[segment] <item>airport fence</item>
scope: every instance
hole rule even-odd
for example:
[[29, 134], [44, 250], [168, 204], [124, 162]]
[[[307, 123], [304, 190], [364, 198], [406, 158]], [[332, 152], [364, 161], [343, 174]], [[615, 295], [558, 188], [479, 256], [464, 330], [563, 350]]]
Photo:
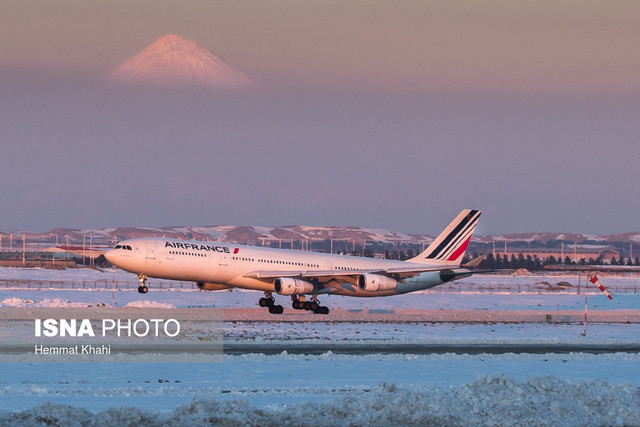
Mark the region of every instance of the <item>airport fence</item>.
[[[511, 294], [548, 294], [552, 293], [561, 294], [584, 294], [585, 288], [590, 293], [599, 293], [600, 291], [593, 285], [586, 286], [584, 282], [580, 284], [551, 284], [547, 282], [531, 283], [520, 283], [480, 285], [472, 283], [460, 282], [440, 285], [430, 289], [431, 292], [446, 293], [488, 293]], [[631, 284], [619, 285], [613, 285], [607, 284], [606, 289], [613, 294], [629, 294], [636, 295], [640, 294], [640, 287]]]
[[[445, 284], [431, 288], [428, 292], [447, 293], [490, 293], [513, 294], [547, 294], [552, 293], [575, 294], [583, 294], [585, 290], [584, 282], [580, 285], [563, 282], [552, 284], [544, 281], [536, 283], [479, 284], [460, 282]], [[0, 289], [56, 290], [116, 290], [121, 291], [136, 290], [140, 284], [136, 281], [106, 280], [88, 281], [90, 280], [66, 281], [11, 279], [0, 279]], [[152, 290], [167, 290], [190, 291], [198, 290], [195, 282], [174, 281], [150, 279], [149, 285]], [[613, 294], [640, 294], [640, 287], [632, 284], [619, 285], [613, 284], [607, 284], [606, 289]], [[589, 293], [599, 291], [593, 286], [588, 286]]]

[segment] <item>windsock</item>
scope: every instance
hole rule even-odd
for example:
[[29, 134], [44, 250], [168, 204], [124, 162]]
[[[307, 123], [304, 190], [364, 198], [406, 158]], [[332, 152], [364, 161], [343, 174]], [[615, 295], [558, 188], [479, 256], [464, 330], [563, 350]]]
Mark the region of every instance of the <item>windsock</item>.
[[599, 281], [597, 277], [595, 276], [590, 276], [589, 279], [589, 281], [593, 283], [594, 285], [598, 287], [598, 289], [602, 291], [610, 300], [612, 300], [612, 296], [609, 293]]

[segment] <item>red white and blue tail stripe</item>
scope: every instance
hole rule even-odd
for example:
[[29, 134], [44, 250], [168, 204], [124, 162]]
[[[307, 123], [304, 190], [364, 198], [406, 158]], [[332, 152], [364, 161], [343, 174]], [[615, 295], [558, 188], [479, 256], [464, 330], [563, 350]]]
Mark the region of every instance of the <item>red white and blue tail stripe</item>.
[[427, 262], [440, 261], [444, 265], [459, 265], [462, 259], [470, 241], [481, 214], [481, 210], [476, 210], [466, 209], [461, 212], [430, 245], [424, 252], [409, 261], [416, 262]]

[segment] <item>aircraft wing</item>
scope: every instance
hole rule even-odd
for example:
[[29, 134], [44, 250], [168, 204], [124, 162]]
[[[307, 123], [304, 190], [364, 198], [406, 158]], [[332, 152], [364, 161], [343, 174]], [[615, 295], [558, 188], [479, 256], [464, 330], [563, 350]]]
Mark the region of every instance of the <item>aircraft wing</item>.
[[367, 270], [328, 270], [300, 271], [298, 270], [294, 271], [261, 270], [246, 273], [242, 276], [245, 277], [259, 279], [272, 279], [284, 277], [299, 278], [316, 278], [339, 277], [347, 277], [370, 272]]
[[436, 266], [426, 266], [418, 264], [414, 266], [393, 267], [385, 269], [366, 269], [344, 270], [326, 270], [304, 271], [289, 271], [261, 270], [245, 273], [243, 277], [259, 279], [272, 279], [284, 277], [314, 279], [312, 278], [324, 279], [333, 278], [338, 280], [342, 279], [347, 282], [354, 282], [360, 274], [376, 274], [388, 276], [400, 280], [416, 276], [424, 272], [450, 270], [450, 267]]
[[243, 277], [256, 278], [254, 279], [264, 280], [288, 277], [295, 278], [306, 279], [312, 281], [316, 279], [326, 285], [333, 283], [333, 286], [343, 283], [350, 283], [354, 285], [356, 284], [358, 275], [364, 272], [361, 270], [356, 270], [352, 271], [348, 270], [342, 270], [338, 271], [334, 270], [298, 271], [279, 271], [270, 270], [266, 271], [255, 271], [244, 274]]

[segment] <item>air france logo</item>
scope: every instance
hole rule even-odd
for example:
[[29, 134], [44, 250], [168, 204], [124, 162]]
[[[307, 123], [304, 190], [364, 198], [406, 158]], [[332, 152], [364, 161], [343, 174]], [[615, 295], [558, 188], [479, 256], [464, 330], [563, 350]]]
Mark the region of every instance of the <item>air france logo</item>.
[[[231, 253], [230, 248], [226, 246], [207, 245], [201, 244], [186, 243], [174, 242], [169, 242], [165, 242], [165, 247], [170, 247], [176, 249], [192, 250], [205, 251], [209, 251], [225, 253]], [[233, 254], [237, 254], [239, 252], [239, 248], [234, 248]]]

